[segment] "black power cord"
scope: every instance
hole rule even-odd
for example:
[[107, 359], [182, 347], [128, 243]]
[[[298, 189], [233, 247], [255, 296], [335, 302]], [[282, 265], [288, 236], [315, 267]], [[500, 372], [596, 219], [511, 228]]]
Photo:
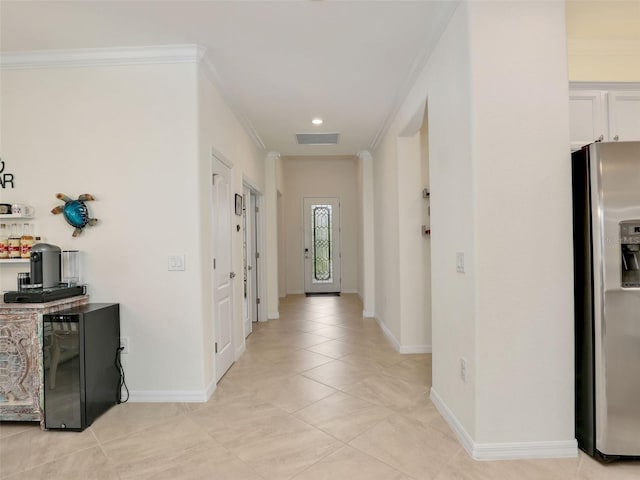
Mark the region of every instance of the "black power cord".
[[[118, 397], [117, 404], [125, 403], [128, 401], [130, 396], [128, 388], [125, 381], [125, 375], [123, 367], [121, 363], [121, 353], [125, 348], [121, 346], [117, 348], [116, 355], [115, 364], [118, 370], [120, 375], [118, 387]], [[121, 393], [123, 386], [126, 392], [126, 399], [122, 400], [121, 397]]]

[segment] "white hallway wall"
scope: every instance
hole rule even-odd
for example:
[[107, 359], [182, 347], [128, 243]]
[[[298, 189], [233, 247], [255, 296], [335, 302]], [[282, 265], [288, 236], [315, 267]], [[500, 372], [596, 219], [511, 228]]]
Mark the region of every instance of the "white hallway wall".
[[[265, 155], [247, 135], [225, 102], [218, 89], [207, 65], [203, 63], [199, 67], [198, 86], [199, 120], [199, 171], [198, 175], [200, 196], [200, 236], [203, 264], [201, 279], [203, 294], [203, 347], [205, 354], [205, 383], [211, 390], [211, 382], [215, 382], [215, 362], [212, 297], [213, 281], [211, 268], [213, 256], [212, 229], [212, 217], [207, 207], [211, 201], [211, 174], [210, 165], [212, 153], [232, 165], [233, 191], [241, 194], [243, 190], [243, 182], [248, 182], [261, 196], [265, 190]], [[234, 298], [233, 310], [234, 324], [233, 338], [236, 351], [236, 360], [245, 348], [242, 314], [243, 285], [241, 273], [243, 268], [243, 232], [236, 231], [236, 225], [242, 226], [241, 216], [232, 215], [231, 221], [233, 269], [237, 274], [233, 292]], [[258, 292], [261, 296], [267, 294], [264, 287]]]
[[369, 151], [359, 151], [358, 155], [357, 170], [357, 188], [359, 224], [358, 241], [358, 293], [363, 303], [363, 317], [375, 317], [375, 263], [374, 224], [375, 220], [374, 207], [373, 159]]
[[[477, 366], [477, 440], [480, 444], [496, 442], [560, 442], [555, 453], [571, 452], [574, 441], [573, 406], [573, 247], [570, 157], [568, 149], [569, 128], [565, 9], [561, 2], [474, 3], [470, 2], [471, 55], [474, 132], [474, 161], [476, 278]], [[520, 271], [516, 276], [511, 260], [524, 251], [530, 254], [519, 263]], [[508, 389], [499, 392], [498, 385], [510, 385]], [[544, 29], [544, 37], [531, 40]]]
[[275, 165], [276, 170], [275, 175], [277, 197], [277, 224], [272, 226], [277, 226], [278, 244], [278, 298], [286, 297], [286, 257], [285, 253], [286, 249], [286, 241], [284, 233], [285, 223], [285, 210], [284, 206], [286, 202], [286, 197], [284, 175], [284, 163], [282, 158], [278, 158]]
[[[18, 180], [15, 189], [2, 191], [2, 201], [23, 201], [36, 206], [38, 231], [52, 244], [82, 250], [84, 278], [88, 284], [92, 302], [120, 302], [122, 335], [130, 338], [130, 353], [122, 358], [133, 400], [202, 401], [213, 382], [210, 318], [210, 265], [207, 245], [211, 245], [207, 209], [210, 204], [208, 192], [209, 145], [213, 145], [236, 164], [236, 184], [245, 171], [258, 182], [263, 182], [262, 157], [213, 88], [200, 78], [199, 66], [195, 63], [18, 69], [1, 71], [1, 153]], [[100, 222], [76, 239], [61, 217], [49, 214], [58, 191], [74, 196], [88, 191], [98, 198], [88, 206]], [[185, 272], [167, 272], [168, 255], [186, 254]], [[14, 270], [1, 268], [2, 288], [12, 288], [16, 278]], [[241, 311], [241, 295], [235, 295], [236, 315]], [[200, 118], [199, 108], [213, 110]]]
[[358, 253], [357, 249], [360, 218], [358, 207], [358, 159], [354, 157], [284, 157], [283, 168], [286, 199], [284, 203], [284, 222], [286, 274], [287, 294], [295, 294], [304, 293], [303, 236], [303, 197], [339, 197], [341, 201], [341, 219], [342, 291], [346, 293], [358, 293]]
[[266, 267], [267, 319], [279, 319], [279, 311], [280, 285], [283, 281], [282, 267], [283, 263], [280, 253], [282, 231], [279, 226], [282, 214], [281, 207], [284, 200], [283, 162], [278, 152], [269, 152], [265, 160], [265, 197], [264, 201], [265, 211], [263, 217], [265, 221], [265, 242], [264, 263]]
[[398, 172], [396, 160], [396, 139], [391, 131], [383, 139], [377, 150], [373, 154], [373, 183], [375, 220], [374, 225], [375, 263], [375, 316], [384, 326], [393, 338], [399, 339], [401, 331], [400, 317], [396, 312], [400, 312], [400, 281], [399, 258], [400, 253], [398, 214], [400, 207], [398, 199]]
[[426, 301], [429, 286], [424, 277], [430, 276], [429, 259], [425, 251], [425, 244], [430, 244], [430, 238], [423, 235], [420, 228], [423, 223], [423, 212], [426, 201], [421, 193], [426, 186], [423, 178], [422, 165], [423, 159], [421, 134], [419, 130], [414, 134], [399, 138], [396, 143], [398, 178], [398, 199], [400, 208], [398, 213], [399, 233], [399, 250], [400, 288], [399, 292], [400, 304], [399, 314], [401, 331], [398, 339], [401, 353], [431, 353], [431, 303]]
[[[396, 140], [428, 98], [432, 230], [433, 395], [473, 456], [479, 457], [575, 455], [573, 426], [571, 221], [568, 134], [568, 90], [564, 4], [551, 2], [461, 2], [438, 45], [374, 157], [376, 164], [376, 241], [378, 266], [392, 268], [402, 241], [393, 232], [393, 212], [402, 210], [394, 182], [398, 176]], [[377, 276], [377, 309], [391, 331], [400, 326], [386, 314], [400, 297], [393, 269], [386, 276]], [[466, 274], [456, 273], [456, 251], [465, 253]], [[468, 360], [466, 383], [460, 377], [460, 358]], [[513, 270], [513, 258], [522, 258], [523, 269]], [[541, 235], [538, 228], [542, 224], [551, 235]], [[378, 297], [381, 293], [388, 295], [388, 303]], [[542, 41], [535, 32], [546, 31]]]
[[[376, 271], [383, 269], [385, 276], [376, 275], [376, 315], [398, 339], [401, 335], [401, 318], [392, 312], [399, 311], [400, 287], [400, 272], [396, 271], [400, 256], [400, 230], [396, 226], [398, 213], [405, 207], [399, 204], [399, 174], [398, 139], [404, 143], [408, 139], [400, 137], [415, 118], [424, 118], [417, 113], [423, 110], [428, 96], [430, 177], [431, 196], [432, 314], [433, 383], [447, 399], [447, 404], [473, 436], [474, 429], [474, 375], [469, 375], [466, 385], [453, 380], [452, 374], [461, 354], [473, 359], [475, 352], [475, 325], [473, 319], [473, 277], [455, 274], [455, 251], [473, 252], [473, 216], [471, 146], [471, 116], [469, 80], [469, 60], [466, 10], [459, 7], [442, 36], [427, 65], [374, 155], [376, 219], [375, 223]], [[467, 255], [467, 262], [472, 262], [472, 255]], [[420, 178], [420, 171], [416, 169], [415, 177]]]

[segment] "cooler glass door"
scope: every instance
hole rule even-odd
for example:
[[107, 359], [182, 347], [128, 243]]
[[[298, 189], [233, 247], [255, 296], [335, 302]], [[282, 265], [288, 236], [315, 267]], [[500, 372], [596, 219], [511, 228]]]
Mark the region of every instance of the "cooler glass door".
[[79, 315], [64, 315], [49, 314], [44, 316], [43, 323], [43, 336], [45, 419], [45, 429], [59, 429], [80, 430], [82, 426], [81, 400], [83, 387], [81, 373], [81, 337]]

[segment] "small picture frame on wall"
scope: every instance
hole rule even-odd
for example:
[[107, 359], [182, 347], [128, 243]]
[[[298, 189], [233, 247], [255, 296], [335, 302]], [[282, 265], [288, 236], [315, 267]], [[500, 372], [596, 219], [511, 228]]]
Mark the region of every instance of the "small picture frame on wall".
[[243, 199], [242, 195], [238, 194], [235, 194], [235, 214], [239, 216], [243, 215], [242, 214], [243, 206]]

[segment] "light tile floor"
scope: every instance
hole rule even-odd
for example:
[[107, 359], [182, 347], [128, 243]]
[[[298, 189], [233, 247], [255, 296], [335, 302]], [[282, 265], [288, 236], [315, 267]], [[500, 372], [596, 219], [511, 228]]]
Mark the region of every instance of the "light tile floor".
[[399, 355], [388, 343], [375, 320], [362, 318], [362, 305], [354, 294], [337, 297], [317, 297], [289, 296], [280, 305], [280, 319], [257, 325], [247, 342], [247, 351], [223, 378], [210, 401], [204, 404], [151, 404], [129, 403], [112, 408], [84, 432], [43, 432], [34, 424], [6, 423], [0, 424], [0, 479], [54, 480], [177, 479], [256, 480], [501, 480], [640, 480], [640, 462], [602, 465], [582, 454], [572, 459], [525, 461], [478, 462], [470, 459], [427, 396], [431, 382], [431, 355]]

